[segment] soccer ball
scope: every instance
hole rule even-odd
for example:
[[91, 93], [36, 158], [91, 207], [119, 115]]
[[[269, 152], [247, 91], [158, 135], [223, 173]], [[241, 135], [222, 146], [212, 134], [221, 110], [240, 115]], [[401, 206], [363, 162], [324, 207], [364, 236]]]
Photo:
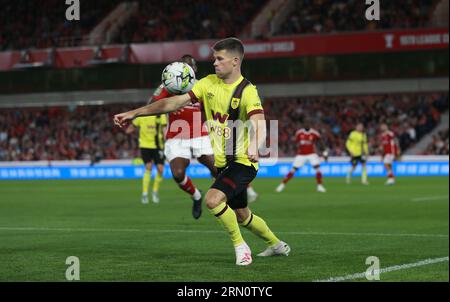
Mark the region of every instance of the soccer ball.
[[192, 88], [195, 82], [195, 73], [193, 69], [187, 64], [182, 62], [175, 62], [166, 66], [162, 73], [162, 84], [170, 93], [178, 95], [183, 94], [189, 92]]

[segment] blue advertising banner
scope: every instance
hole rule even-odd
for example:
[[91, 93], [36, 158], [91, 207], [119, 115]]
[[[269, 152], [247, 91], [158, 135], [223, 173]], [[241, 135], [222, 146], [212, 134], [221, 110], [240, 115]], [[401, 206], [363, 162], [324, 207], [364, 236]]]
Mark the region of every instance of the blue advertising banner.
[[[26, 180], [49, 179], [122, 179], [138, 178], [142, 177], [144, 170], [144, 166], [125, 165], [102, 166], [58, 166], [50, 167], [16, 166], [0, 167], [0, 180]], [[422, 162], [400, 162], [394, 163], [394, 172], [396, 176], [449, 176], [449, 161], [435, 162]], [[258, 173], [258, 177], [272, 177], [276, 178], [283, 177], [291, 170], [292, 163], [277, 163], [279, 164], [269, 166], [261, 165]], [[348, 163], [336, 162], [334, 163], [321, 163], [321, 171], [325, 177], [344, 177], [351, 166]], [[189, 165], [187, 173], [193, 178], [209, 178], [210, 174], [207, 168], [197, 163]], [[384, 177], [386, 172], [381, 162], [372, 163], [368, 162], [367, 167], [368, 175], [372, 177]], [[306, 165], [296, 172], [296, 177], [311, 177], [315, 176], [315, 171], [310, 165]], [[169, 178], [172, 176], [168, 165], [165, 165], [164, 177]], [[361, 171], [361, 166], [358, 167], [353, 175], [360, 175]]]

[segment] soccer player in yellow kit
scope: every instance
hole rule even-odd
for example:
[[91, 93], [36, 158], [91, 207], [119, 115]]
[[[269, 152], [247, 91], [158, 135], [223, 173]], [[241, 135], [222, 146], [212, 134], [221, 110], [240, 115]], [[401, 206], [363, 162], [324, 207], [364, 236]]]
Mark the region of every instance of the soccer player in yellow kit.
[[347, 175], [346, 180], [347, 184], [351, 182], [352, 174], [356, 168], [358, 163], [361, 163], [362, 167], [362, 173], [361, 180], [363, 185], [368, 185], [366, 163], [367, 158], [369, 153], [367, 136], [364, 130], [364, 126], [362, 123], [358, 123], [355, 129], [350, 134], [346, 142], [346, 147], [351, 157], [351, 162], [352, 166]]
[[152, 199], [154, 203], [158, 203], [159, 199], [158, 192], [160, 184], [163, 178], [164, 163], [165, 159], [164, 154], [164, 134], [167, 123], [166, 115], [162, 114], [163, 115], [139, 117], [133, 120], [126, 130], [126, 133], [132, 133], [137, 127], [139, 130], [139, 146], [142, 159], [145, 165], [145, 171], [142, 180], [142, 204], [148, 204], [148, 192], [150, 184], [153, 163], [156, 165], [157, 171], [153, 184]]
[[[251, 212], [247, 205], [246, 187], [256, 177], [259, 158], [258, 149], [264, 145], [266, 140], [264, 111], [256, 88], [241, 75], [241, 65], [244, 55], [244, 48], [242, 42], [235, 38], [228, 38], [215, 43], [212, 48], [214, 59], [215, 74], [209, 75], [197, 82], [189, 93], [174, 96], [134, 110], [115, 115], [114, 120], [115, 124], [121, 127], [138, 116], [159, 114], [174, 111], [192, 102], [202, 102], [207, 121], [215, 158], [215, 165], [220, 173], [206, 195], [206, 204], [212, 214], [218, 219], [229, 235], [235, 250], [237, 265], [248, 265], [252, 263], [251, 251], [241, 235], [239, 224], [246, 228], [265, 241], [268, 247], [257, 256], [289, 255], [290, 247], [284, 242], [277, 238], [269, 228], [264, 220]], [[246, 122], [252, 125], [249, 132], [236, 130], [236, 135], [229, 135], [235, 130], [229, 125], [235, 122]]]

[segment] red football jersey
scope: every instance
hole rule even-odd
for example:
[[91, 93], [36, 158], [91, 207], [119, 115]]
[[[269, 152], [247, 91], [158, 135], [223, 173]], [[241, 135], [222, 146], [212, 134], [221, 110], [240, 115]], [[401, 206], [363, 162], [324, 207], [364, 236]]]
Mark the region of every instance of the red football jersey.
[[311, 129], [307, 130], [303, 128], [297, 131], [295, 136], [298, 149], [297, 150], [297, 155], [307, 155], [315, 153], [315, 145], [316, 141], [320, 139], [320, 134], [315, 130], [311, 128]]
[[391, 131], [387, 131], [382, 134], [381, 137], [384, 153], [385, 154], [390, 154], [397, 155], [398, 153], [397, 146], [395, 142], [395, 136], [393, 132]]
[[[182, 112], [173, 112], [169, 113], [169, 118], [168, 129], [166, 135], [166, 139], [176, 138], [183, 139], [190, 139], [194, 138], [209, 135], [205, 124], [204, 123], [205, 119], [201, 109], [201, 105], [199, 101], [198, 103], [190, 105], [184, 106]], [[174, 95], [170, 93], [161, 84], [153, 95], [152, 99], [156, 101], [169, 97]], [[187, 129], [187, 125], [189, 125], [189, 129]]]

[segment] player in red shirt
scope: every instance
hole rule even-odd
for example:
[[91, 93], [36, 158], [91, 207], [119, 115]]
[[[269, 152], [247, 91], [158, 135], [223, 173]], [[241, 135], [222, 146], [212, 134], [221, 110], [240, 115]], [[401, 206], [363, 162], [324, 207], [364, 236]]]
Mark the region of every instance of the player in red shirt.
[[400, 154], [400, 148], [397, 140], [393, 132], [389, 130], [387, 124], [383, 123], [380, 127], [381, 132], [382, 152], [383, 161], [387, 171], [388, 172], [387, 176], [388, 178], [385, 184], [387, 185], [391, 185], [395, 184], [395, 178], [393, 172], [392, 166], [394, 161]]
[[322, 174], [320, 170], [320, 159], [315, 149], [316, 142], [320, 144], [320, 149], [323, 150], [323, 156], [326, 160], [328, 156], [328, 152], [325, 148], [320, 135], [318, 131], [309, 127], [308, 123], [305, 123], [305, 127], [297, 131], [295, 135], [295, 140], [298, 146], [297, 153], [294, 161], [293, 166], [289, 173], [285, 176], [283, 180], [276, 189], [276, 192], [282, 192], [284, 189], [286, 184], [294, 175], [297, 170], [302, 167], [305, 163], [309, 162], [313, 167], [316, 171], [317, 191], [322, 193], [327, 192], [322, 183]]
[[[166, 140], [164, 154], [170, 164], [172, 175], [174, 180], [182, 190], [191, 195], [193, 201], [192, 214], [195, 219], [200, 218], [202, 211], [202, 192], [194, 185], [192, 181], [186, 174], [186, 170], [190, 163], [191, 158], [194, 157], [209, 169], [212, 176], [216, 178], [217, 170], [214, 165], [214, 157], [208, 132], [204, 124], [204, 120], [199, 103], [186, 106], [182, 109], [176, 112], [169, 113], [169, 118], [166, 135]], [[174, 95], [167, 91], [165, 87], [161, 84], [156, 90], [149, 102], [157, 101]], [[180, 59], [191, 66], [196, 73], [197, 71], [197, 65], [195, 59], [190, 55], [185, 55]]]
[[[192, 181], [186, 174], [186, 170], [190, 163], [191, 158], [195, 157], [198, 161], [209, 169], [213, 177], [217, 177], [217, 170], [214, 164], [214, 156], [206, 124], [204, 123], [205, 119], [202, 113], [201, 102], [189, 105], [176, 112], [169, 113], [169, 119], [167, 129], [164, 153], [169, 162], [173, 178], [181, 189], [192, 196], [193, 202], [192, 215], [196, 220], [201, 216], [202, 210], [201, 204], [203, 196], [201, 191], [196, 188]], [[150, 102], [166, 98], [172, 96], [161, 84], [151, 98]], [[181, 59], [181, 61], [188, 64], [197, 72], [197, 65], [193, 56], [186, 54]], [[257, 199], [257, 194], [250, 185], [247, 189], [247, 194], [249, 203]]]

